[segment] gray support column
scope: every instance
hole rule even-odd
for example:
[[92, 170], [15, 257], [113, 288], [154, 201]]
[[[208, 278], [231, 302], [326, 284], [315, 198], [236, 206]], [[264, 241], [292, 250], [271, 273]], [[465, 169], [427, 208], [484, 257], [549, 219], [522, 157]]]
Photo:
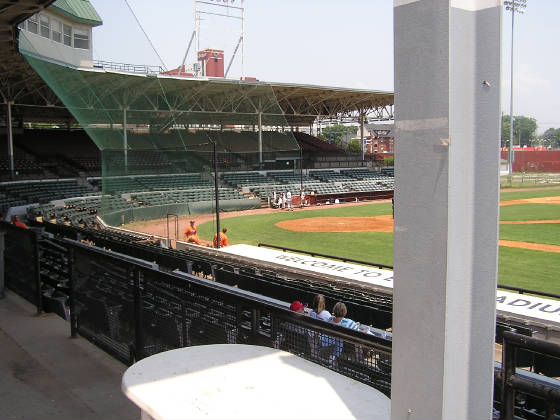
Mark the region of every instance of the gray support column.
[[360, 119], [359, 117], [360, 125], [360, 133], [361, 143], [362, 157], [362, 161], [366, 160], [365, 159], [365, 154], [364, 135], [364, 115], [361, 111], [360, 113]]
[[13, 137], [12, 120], [11, 106], [13, 102], [8, 100], [7, 105], [7, 125], [8, 149], [9, 159], [11, 178], [15, 179], [14, 155]]
[[395, 164], [395, 211], [393, 343], [392, 378], [392, 419], [492, 418], [493, 360], [498, 239], [499, 176], [499, 138], [500, 42], [501, 0], [394, 0], [395, 60], [395, 115], [396, 119]]
[[126, 175], [128, 172], [128, 151], [127, 130], [127, 107], [123, 107], [123, 140], [124, 162], [124, 169]]
[[259, 163], [263, 163], [263, 159], [262, 152], [263, 154], [262, 147], [262, 111], [258, 111], [258, 145], [259, 159]]

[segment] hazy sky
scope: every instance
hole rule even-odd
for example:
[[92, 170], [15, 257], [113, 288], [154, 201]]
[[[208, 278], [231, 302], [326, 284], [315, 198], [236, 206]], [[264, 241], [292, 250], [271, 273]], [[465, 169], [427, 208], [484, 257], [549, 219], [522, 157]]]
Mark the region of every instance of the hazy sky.
[[[377, 90], [393, 90], [393, 49], [392, 0], [245, 0], [245, 74], [266, 81], [287, 82], [361, 88]], [[550, 127], [560, 127], [560, 72], [558, 68], [560, 0], [529, 0], [526, 14], [516, 16], [515, 32], [514, 97], [514, 114], [537, 118], [539, 133]], [[167, 68], [176, 68], [181, 62], [194, 27], [194, 2], [190, 0], [127, 0]], [[161, 65], [160, 60], [141, 31], [125, 0], [90, 0], [104, 21], [104, 25], [94, 30], [94, 58], [127, 63]], [[201, 25], [200, 48], [212, 47], [225, 49], [227, 67], [240, 34], [240, 20], [207, 15]], [[502, 60], [502, 110], [509, 115], [511, 32], [511, 13], [503, 11]], [[229, 77], [239, 78], [241, 74], [240, 53], [232, 65]], [[194, 61], [194, 47], [189, 54], [187, 63]]]

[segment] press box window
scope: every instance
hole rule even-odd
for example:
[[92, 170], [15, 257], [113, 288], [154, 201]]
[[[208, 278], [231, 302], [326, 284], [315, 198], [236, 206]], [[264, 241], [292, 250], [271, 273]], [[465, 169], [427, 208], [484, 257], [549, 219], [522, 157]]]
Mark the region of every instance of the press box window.
[[85, 49], [89, 49], [89, 35], [85, 34], [74, 33], [74, 48]]
[[33, 16], [29, 18], [27, 26], [28, 27], [28, 31], [37, 34], [38, 32], [38, 21], [37, 16]]
[[46, 38], [50, 38], [50, 24], [49, 17], [45, 16], [40, 16], [40, 34], [41, 36]]
[[62, 24], [60, 21], [53, 19], [52, 32], [52, 37], [53, 41], [60, 43], [62, 43]]
[[63, 25], [63, 43], [66, 45], [71, 47], [72, 45], [72, 27], [68, 25], [64, 24]]

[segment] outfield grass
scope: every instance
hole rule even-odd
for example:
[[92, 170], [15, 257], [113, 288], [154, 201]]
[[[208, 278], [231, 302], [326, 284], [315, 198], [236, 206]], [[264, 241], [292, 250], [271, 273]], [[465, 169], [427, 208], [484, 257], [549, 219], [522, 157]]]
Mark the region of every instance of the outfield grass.
[[[279, 211], [275, 213], [252, 216], [244, 216], [225, 219], [221, 222], [221, 226], [228, 228], [228, 237], [231, 243], [241, 243], [256, 245], [260, 242], [320, 253], [328, 254], [389, 265], [393, 264], [393, 233], [377, 232], [331, 233], [325, 232], [312, 233], [291, 231], [274, 226], [277, 222], [285, 220], [316, 217], [334, 217], [338, 216], [357, 217], [375, 216], [391, 214], [391, 203], [385, 203], [346, 207], [325, 207], [325, 209], [310, 211], [295, 211], [291, 212]], [[199, 225], [199, 235], [204, 238], [212, 237], [216, 225], [212, 222]]]
[[560, 219], [560, 205], [556, 204], [520, 204], [516, 205], [500, 206], [500, 220], [505, 221], [518, 221], [541, 220], [555, 220]]
[[500, 196], [500, 201], [510, 201], [528, 198], [536, 198], [556, 196], [560, 196], [560, 187], [550, 187], [545, 190], [529, 191], [506, 192], [502, 192]]
[[[500, 225], [500, 239], [507, 240], [529, 242], [543, 244], [557, 245], [560, 246], [560, 224], [527, 224], [525, 225]], [[560, 261], [560, 254], [558, 254], [558, 258]]]
[[560, 254], [547, 252], [505, 247], [499, 247], [499, 271], [498, 282], [501, 284], [554, 293], [560, 294], [560, 283], [558, 280], [558, 273], [560, 273]]
[[[354, 216], [373, 216], [391, 214], [391, 203], [374, 203], [365, 205], [349, 207], [326, 207], [320, 210], [310, 211], [279, 212], [270, 214], [230, 218], [222, 220], [222, 226], [228, 227], [228, 235], [231, 243], [245, 243], [255, 245], [259, 242], [384, 264], [393, 265], [393, 234], [380, 232], [335, 233], [307, 233], [290, 231], [276, 227], [275, 223], [284, 220], [313, 217]], [[560, 283], [557, 278], [560, 271], [560, 254], [551, 252], [528, 250], [501, 246], [499, 250], [499, 283], [560, 294]], [[560, 245], [560, 225], [542, 224], [529, 224], [525, 225], [500, 225], [500, 239]], [[539, 220], [560, 219], [560, 205], [546, 204], [522, 204], [500, 207], [501, 220]], [[502, 200], [506, 201], [527, 198], [560, 195], [560, 190], [526, 191], [519, 193], [502, 193]], [[200, 237], [212, 238], [215, 227], [213, 221], [199, 226]]]

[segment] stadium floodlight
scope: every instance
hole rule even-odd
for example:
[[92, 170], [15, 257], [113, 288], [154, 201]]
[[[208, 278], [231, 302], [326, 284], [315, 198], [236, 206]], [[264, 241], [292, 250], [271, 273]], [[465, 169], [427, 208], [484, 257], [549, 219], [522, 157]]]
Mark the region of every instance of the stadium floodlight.
[[514, 157], [513, 148], [513, 73], [514, 51], [514, 17], [516, 12], [522, 14], [523, 14], [527, 6], [527, 0], [507, 0], [503, 2], [507, 11], [511, 11], [512, 21], [511, 46], [511, 65], [510, 96], [510, 131], [508, 155], [508, 171], [510, 178], [513, 171], [513, 161]]

